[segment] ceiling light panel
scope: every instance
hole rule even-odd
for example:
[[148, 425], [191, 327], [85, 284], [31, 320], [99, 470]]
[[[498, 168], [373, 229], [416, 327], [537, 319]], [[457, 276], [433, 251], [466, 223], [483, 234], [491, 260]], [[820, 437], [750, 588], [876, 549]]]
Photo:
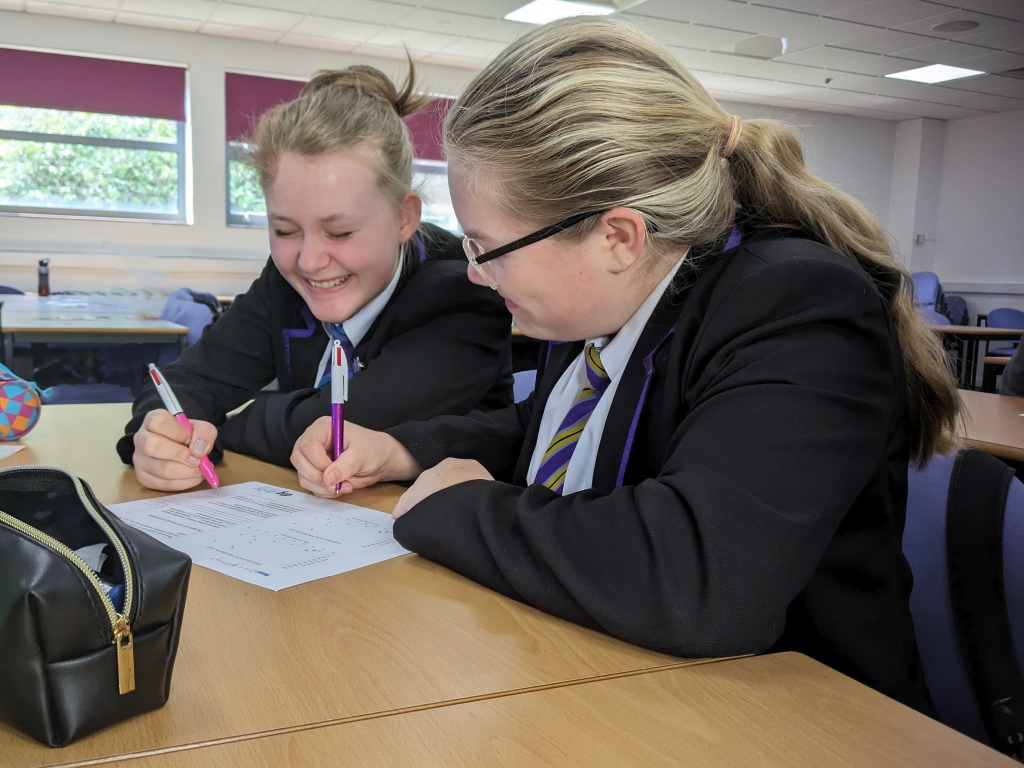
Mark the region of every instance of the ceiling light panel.
[[981, 75], [987, 73], [980, 71], [940, 64], [935, 64], [929, 66], [886, 75], [886, 77], [932, 84]]
[[506, 20], [540, 25], [564, 18], [579, 16], [599, 16], [611, 14], [615, 11], [615, 7], [581, 2], [570, 2], [566, 0], [535, 0], [505, 15]]

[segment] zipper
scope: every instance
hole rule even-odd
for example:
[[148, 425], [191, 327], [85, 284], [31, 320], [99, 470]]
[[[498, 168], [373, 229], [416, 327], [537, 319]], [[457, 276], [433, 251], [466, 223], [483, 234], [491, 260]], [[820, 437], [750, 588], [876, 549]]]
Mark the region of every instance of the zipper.
[[[65, 470], [57, 467], [39, 466], [31, 469], [56, 471], [68, 476], [72, 481], [80, 500], [90, 515], [105, 533], [118, 554], [125, 580], [124, 612], [119, 613], [91, 568], [70, 548], [56, 539], [0, 510], [0, 521], [50, 549], [67, 560], [79, 570], [93, 586], [103, 605], [110, 621], [117, 657], [119, 693], [123, 695], [135, 690], [135, 676], [133, 638], [129, 619], [134, 599], [134, 579], [126, 549], [110, 524], [96, 510], [78, 478]], [[25, 471], [26, 467], [16, 467], [0, 471], [0, 476], [9, 472]]]

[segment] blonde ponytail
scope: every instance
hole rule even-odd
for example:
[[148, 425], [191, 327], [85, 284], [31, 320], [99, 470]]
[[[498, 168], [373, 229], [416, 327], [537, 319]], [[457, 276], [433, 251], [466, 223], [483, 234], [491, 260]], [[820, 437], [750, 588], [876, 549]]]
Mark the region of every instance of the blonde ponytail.
[[[908, 273], [893, 257], [884, 233], [863, 205], [808, 172], [798, 140], [782, 124], [761, 119], [736, 123], [661, 43], [621, 20], [581, 17], [548, 24], [513, 42], [469, 84], [445, 119], [445, 144], [449, 159], [476, 175], [486, 174], [510, 214], [539, 228], [580, 212], [624, 206], [634, 208], [647, 220], [653, 260], [675, 256], [686, 244], [698, 250], [725, 240], [738, 211], [755, 227], [781, 227], [810, 234], [862, 266], [887, 302], [902, 347], [910, 412], [912, 456], [919, 462], [954, 446], [960, 402], [943, 349], [918, 316], [907, 288]], [[594, 230], [593, 218], [566, 230], [560, 237], [582, 238]]]

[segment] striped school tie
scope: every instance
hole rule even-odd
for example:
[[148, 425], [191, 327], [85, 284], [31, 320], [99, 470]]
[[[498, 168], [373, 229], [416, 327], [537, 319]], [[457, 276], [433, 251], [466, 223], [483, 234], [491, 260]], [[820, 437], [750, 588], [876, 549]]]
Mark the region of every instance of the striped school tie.
[[[341, 323], [324, 323], [324, 327], [332, 341], [336, 340], [340, 341], [349, 365], [349, 379], [355, 374], [358, 365], [354, 355], [354, 348]], [[317, 388], [321, 387], [330, 382], [331, 378], [331, 366], [329, 361], [320, 380], [317, 384]]]
[[569, 463], [583, 431], [600, 398], [610, 383], [610, 379], [601, 362], [598, 350], [593, 344], [587, 344], [584, 355], [588, 384], [583, 387], [550, 443], [542, 459], [535, 481], [561, 495]]

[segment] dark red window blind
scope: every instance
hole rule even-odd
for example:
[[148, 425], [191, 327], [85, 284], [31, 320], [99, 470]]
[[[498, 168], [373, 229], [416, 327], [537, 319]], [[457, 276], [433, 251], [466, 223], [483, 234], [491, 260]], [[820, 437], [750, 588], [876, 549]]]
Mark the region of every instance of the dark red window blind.
[[[225, 79], [226, 135], [228, 141], [244, 140], [251, 137], [262, 114], [272, 107], [296, 98], [304, 83], [288, 79], [232, 73], [228, 72]], [[420, 112], [406, 119], [413, 141], [416, 157], [421, 159], [444, 160], [441, 141], [443, 120], [452, 102], [450, 99], [438, 99]]]
[[0, 104], [17, 106], [104, 113], [185, 121], [185, 68], [6, 48], [0, 47]]

